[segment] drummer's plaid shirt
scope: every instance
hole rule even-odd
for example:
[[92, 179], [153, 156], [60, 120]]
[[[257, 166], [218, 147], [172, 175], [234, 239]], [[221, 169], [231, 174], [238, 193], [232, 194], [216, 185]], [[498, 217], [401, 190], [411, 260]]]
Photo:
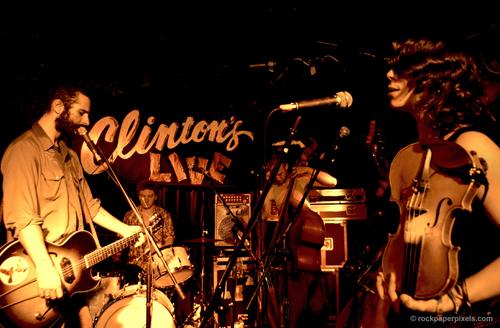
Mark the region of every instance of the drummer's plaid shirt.
[[[166, 210], [156, 205], [155, 206], [154, 215], [150, 218], [143, 218], [147, 221], [151, 220], [149, 223], [153, 228], [152, 235], [159, 248], [172, 245], [174, 241], [175, 237], [173, 222], [170, 213]], [[146, 252], [147, 250], [147, 242], [144, 242], [140, 247], [130, 247], [127, 261], [128, 263], [140, 266], [143, 270], [147, 270], [148, 257]], [[139, 221], [133, 211], [131, 210], [124, 215], [124, 223], [131, 225], [140, 225]], [[139, 213], [142, 206], [138, 206]]]

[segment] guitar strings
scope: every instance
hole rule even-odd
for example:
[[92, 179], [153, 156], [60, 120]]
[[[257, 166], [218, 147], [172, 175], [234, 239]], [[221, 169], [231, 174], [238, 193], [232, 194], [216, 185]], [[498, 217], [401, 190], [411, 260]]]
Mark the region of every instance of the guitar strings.
[[100, 249], [98, 249], [89, 254], [86, 255], [81, 259], [73, 266], [70, 265], [61, 269], [63, 276], [69, 275], [74, 271], [73, 268], [81, 269], [82, 267], [89, 268], [110, 256], [111, 255], [116, 253], [122, 249], [131, 245], [139, 235], [139, 232], [124, 239], [119, 240]]

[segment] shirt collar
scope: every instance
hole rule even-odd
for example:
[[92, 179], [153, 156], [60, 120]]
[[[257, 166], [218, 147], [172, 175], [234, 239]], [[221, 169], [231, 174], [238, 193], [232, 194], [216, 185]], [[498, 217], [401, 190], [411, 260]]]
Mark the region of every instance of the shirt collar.
[[45, 151], [48, 150], [54, 146], [53, 142], [48, 136], [39, 124], [37, 122], [33, 124], [32, 129], [34, 134], [39, 141], [42, 147]]
[[[57, 147], [55, 144], [48, 136], [41, 126], [36, 122], [35, 122], [32, 127], [33, 132], [36, 137], [39, 141], [41, 145], [43, 150], [46, 151], [52, 148], [56, 149]], [[69, 152], [67, 145], [63, 140], [59, 140], [59, 144], [60, 152], [64, 159], [68, 154]]]

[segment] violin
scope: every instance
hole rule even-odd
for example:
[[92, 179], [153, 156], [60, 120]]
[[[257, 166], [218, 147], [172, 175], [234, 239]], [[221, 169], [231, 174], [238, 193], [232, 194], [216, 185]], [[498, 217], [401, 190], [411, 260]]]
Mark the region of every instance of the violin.
[[405, 293], [417, 299], [437, 298], [449, 291], [457, 283], [459, 273], [458, 254], [460, 247], [453, 245], [451, 240], [454, 221], [460, 211], [472, 211], [471, 206], [480, 186], [485, 183], [485, 173], [474, 152], [469, 153], [459, 145], [451, 141], [437, 140], [429, 140], [424, 142], [410, 144], [398, 152], [391, 164], [389, 178], [391, 190], [391, 201], [396, 202], [399, 207], [400, 218], [397, 231], [389, 236], [382, 260], [382, 269], [385, 276], [393, 272], [396, 276], [396, 292]]

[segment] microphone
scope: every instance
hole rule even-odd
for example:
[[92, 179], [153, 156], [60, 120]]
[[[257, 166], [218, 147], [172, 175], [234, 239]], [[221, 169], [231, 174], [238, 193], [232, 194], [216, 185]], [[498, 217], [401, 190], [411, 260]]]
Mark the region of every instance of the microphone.
[[189, 168], [191, 170], [202, 174], [207, 177], [212, 178], [207, 170], [201, 167], [194, 164], [191, 164]]
[[337, 134], [336, 138], [331, 147], [329, 153], [325, 152], [326, 153], [322, 153], [319, 157], [321, 161], [322, 160], [328, 159], [331, 163], [334, 163], [336, 159], [334, 155], [336, 154], [340, 147], [341, 142], [347, 137], [349, 136], [351, 132], [349, 128], [345, 126], [342, 126], [339, 130]]
[[211, 176], [210, 172], [203, 168], [194, 164], [191, 164], [189, 167], [190, 170], [197, 172], [201, 174], [212, 183], [216, 182], [220, 182]]
[[273, 61], [269, 61], [265, 63], [257, 63], [248, 65], [249, 68], [252, 69], [258, 69], [265, 68], [272, 72], [277, 65], [277, 63]]
[[299, 109], [316, 107], [335, 104], [336, 107], [344, 109], [344, 108], [348, 108], [352, 105], [353, 99], [352, 95], [346, 91], [341, 91], [336, 93], [333, 97], [329, 97], [307, 100], [285, 104], [279, 105], [279, 109], [284, 112], [293, 111], [299, 110]]
[[340, 139], [349, 136], [351, 131], [350, 130], [348, 127], [344, 126], [342, 126], [339, 130], [337, 138]]
[[89, 136], [86, 128], [82, 126], [77, 129], [78, 134], [83, 137], [83, 138], [89, 149], [92, 153], [95, 159], [97, 164], [100, 164], [105, 161], [103, 159], [100, 155], [100, 153], [97, 149], [96, 146]]

